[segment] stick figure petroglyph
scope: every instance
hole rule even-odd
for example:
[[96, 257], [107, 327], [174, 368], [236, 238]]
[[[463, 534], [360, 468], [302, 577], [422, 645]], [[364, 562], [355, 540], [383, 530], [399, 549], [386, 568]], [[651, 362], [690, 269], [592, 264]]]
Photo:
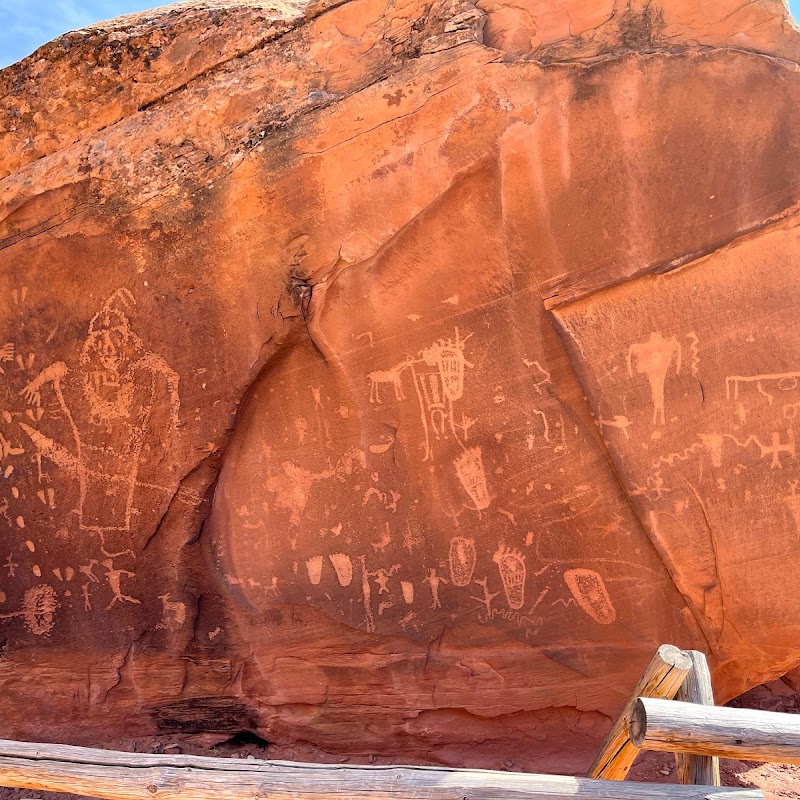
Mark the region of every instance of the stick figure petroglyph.
[[653, 332], [648, 341], [633, 344], [629, 347], [627, 361], [629, 375], [633, 377], [634, 362], [638, 373], [647, 377], [650, 386], [653, 406], [653, 424], [665, 424], [665, 384], [667, 375], [673, 362], [676, 362], [676, 374], [680, 373], [682, 347], [676, 338], [665, 339], [660, 332]]
[[134, 494], [137, 486], [159, 487], [151, 483], [140, 483], [142, 452], [148, 439], [160, 442], [177, 431], [179, 407], [178, 376], [161, 357], [147, 350], [143, 342], [133, 331], [126, 312], [136, 301], [126, 288], [113, 293], [91, 321], [80, 353], [78, 369], [72, 370], [62, 361], [47, 366], [20, 393], [32, 407], [40, 408], [44, 389], [50, 387], [71, 433], [72, 447], [67, 447], [27, 424], [19, 424], [36, 446], [39, 457], [44, 456], [74, 475], [79, 483], [79, 524], [81, 529], [98, 532], [130, 531]]

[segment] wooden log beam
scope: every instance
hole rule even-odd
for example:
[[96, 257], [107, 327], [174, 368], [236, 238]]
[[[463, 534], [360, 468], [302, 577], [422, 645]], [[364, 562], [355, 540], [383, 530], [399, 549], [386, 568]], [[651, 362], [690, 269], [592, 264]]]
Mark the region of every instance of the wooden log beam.
[[588, 778], [600, 778], [610, 780], [624, 780], [634, 762], [639, 750], [631, 741], [629, 733], [629, 725], [636, 701], [640, 697], [673, 698], [692, 667], [692, 662], [688, 655], [678, 648], [671, 645], [662, 645], [647, 668], [596, 757], [587, 774]]
[[630, 726], [631, 738], [637, 746], [648, 750], [691, 753], [699, 755], [770, 762], [800, 764], [800, 715], [734, 708], [701, 706], [683, 702], [638, 698]]
[[609, 782], [561, 776], [419, 767], [330, 765], [226, 759], [173, 755], [143, 755], [68, 746], [0, 741], [0, 785], [36, 791], [68, 792], [113, 800], [315, 800], [360, 798], [366, 800], [573, 800], [580, 798], [608, 800], [764, 800], [760, 790]]
[[[687, 650], [686, 653], [692, 661], [692, 667], [674, 698], [679, 701], [711, 706], [715, 705], [710, 671], [705, 654], [695, 650]], [[682, 753], [676, 753], [677, 770], [679, 783], [686, 785], [698, 785], [721, 786], [719, 763], [717, 756], [706, 756]]]

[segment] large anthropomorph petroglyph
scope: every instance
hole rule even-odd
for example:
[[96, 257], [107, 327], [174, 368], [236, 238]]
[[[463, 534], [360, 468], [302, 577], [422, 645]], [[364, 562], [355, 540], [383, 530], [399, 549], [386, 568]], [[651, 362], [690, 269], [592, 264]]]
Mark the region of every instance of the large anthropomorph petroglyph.
[[800, 570], [800, 334], [792, 316], [800, 303], [800, 37], [779, 0], [560, 0], [433, 0], [264, 3], [196, 0], [70, 33], [0, 75], [0, 737], [163, 749], [174, 736], [194, 748], [260, 735], [275, 758], [365, 758], [583, 772], [655, 647], [666, 642], [707, 652], [719, 701], [800, 665]]
[[[79, 485], [78, 525], [80, 529], [98, 534], [103, 541], [106, 534], [130, 532], [136, 490], [170, 492], [169, 488], [145, 481], [142, 462], [153, 461], [156, 447], [170, 448], [170, 438], [178, 432], [180, 406], [177, 375], [161, 357], [147, 350], [133, 329], [125, 310], [136, 301], [127, 289], [120, 289], [111, 296], [90, 322], [75, 367], [59, 362], [48, 365], [20, 393], [36, 413], [37, 424], [19, 423], [36, 449], [40, 472], [44, 459], [68, 473]], [[48, 434], [46, 420], [40, 412], [54, 403], [58, 406], [62, 432], [66, 426], [67, 438]]]

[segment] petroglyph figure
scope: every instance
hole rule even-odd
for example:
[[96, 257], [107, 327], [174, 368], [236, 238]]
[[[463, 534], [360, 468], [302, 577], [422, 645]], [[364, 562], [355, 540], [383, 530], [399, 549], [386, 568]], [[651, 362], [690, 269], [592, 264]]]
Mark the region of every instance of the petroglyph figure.
[[466, 360], [464, 354], [464, 344], [470, 338], [472, 334], [460, 340], [457, 327], [455, 339], [441, 339], [422, 352], [422, 359], [427, 365], [438, 367], [444, 398], [452, 403], [459, 400], [463, 397], [465, 368], [474, 366]]
[[334, 478], [343, 480], [358, 470], [366, 468], [366, 454], [357, 448], [351, 448], [343, 453], [335, 465], [318, 472], [312, 472], [293, 462], [286, 461], [281, 464], [282, 473], [271, 476], [266, 480], [266, 490], [276, 495], [275, 507], [290, 511], [290, 526], [300, 526], [302, 515], [310, 498], [313, 485], [317, 482]]
[[28, 589], [24, 595], [20, 611], [12, 613], [0, 615], [0, 619], [6, 619], [21, 617], [29, 631], [36, 635], [43, 635], [49, 633], [55, 625], [55, 614], [58, 604], [55, 591], [51, 586], [44, 584]]
[[319, 585], [321, 581], [323, 565], [323, 556], [319, 555], [310, 558], [305, 562], [310, 583], [315, 586]]
[[491, 605], [493, 601], [501, 592], [489, 592], [488, 587], [488, 576], [481, 579], [474, 579], [473, 583], [483, 589], [483, 597], [471, 596], [469, 598], [478, 601], [485, 607], [487, 616], [491, 616], [492, 612], [492, 608]]
[[414, 586], [412, 582], [406, 581], [400, 581], [401, 590], [404, 601], [407, 605], [413, 604], [414, 600]]
[[493, 556], [493, 561], [497, 564], [509, 608], [519, 610], [524, 605], [526, 573], [525, 558], [520, 552], [506, 547], [501, 544]]
[[488, 490], [487, 481], [483, 464], [481, 448], [476, 446], [465, 450], [455, 461], [455, 469], [462, 486], [472, 501], [475, 510], [483, 510], [489, 507], [492, 499]]
[[462, 537], [455, 537], [451, 540], [449, 554], [449, 562], [451, 581], [454, 586], [464, 587], [471, 584], [476, 564], [476, 551], [474, 539], [469, 539]]
[[130, 530], [134, 496], [137, 486], [166, 490], [156, 485], [148, 476], [142, 481], [142, 452], [148, 443], [162, 442], [177, 431], [179, 407], [178, 376], [161, 357], [147, 350], [142, 340], [133, 332], [126, 312], [135, 302], [129, 290], [121, 289], [113, 294], [91, 321], [80, 353], [78, 369], [72, 370], [62, 361], [48, 366], [22, 390], [21, 394], [32, 407], [40, 408], [45, 387], [50, 387], [71, 432], [71, 447], [60, 443], [24, 423], [19, 423], [36, 447], [40, 457], [44, 456], [77, 478], [79, 485], [79, 524], [81, 529], [99, 532]]
[[389, 384], [393, 387], [396, 400], [401, 401], [405, 399], [405, 395], [402, 386], [402, 375], [405, 370], [410, 368], [415, 361], [415, 357], [411, 356], [388, 370], [377, 370], [369, 373], [367, 377], [370, 382], [370, 403], [381, 403], [380, 392], [380, 384]]
[[176, 630], [183, 626], [186, 620], [186, 605], [182, 602], [170, 600], [171, 595], [167, 594], [159, 596], [163, 607], [162, 611], [163, 615], [162, 622], [155, 626], [159, 629], [165, 629]]
[[352, 561], [349, 555], [342, 553], [329, 554], [329, 559], [336, 573], [339, 583], [342, 587], [346, 587], [351, 584], [353, 577], [353, 566]]
[[442, 608], [439, 596], [439, 588], [441, 583], [448, 584], [447, 580], [437, 575], [437, 570], [433, 568], [429, 570], [429, 575], [423, 580], [430, 585], [432, 597], [431, 609], [440, 609]]
[[602, 577], [596, 571], [588, 569], [573, 569], [565, 572], [563, 578], [577, 604], [587, 615], [599, 624], [607, 625], [613, 623], [617, 617], [616, 611], [609, 595]]
[[106, 607], [106, 610], [110, 610], [117, 602], [126, 602], [134, 604], [140, 604], [140, 600], [124, 594], [121, 589], [121, 578], [123, 575], [129, 577], [135, 577], [135, 573], [125, 570], [115, 569], [111, 559], [105, 559], [102, 564], [107, 569], [106, 576], [113, 595], [112, 599]]
[[665, 339], [660, 332], [653, 332], [648, 341], [631, 345], [628, 351], [627, 363], [629, 375], [633, 377], [634, 362], [638, 373], [646, 376], [650, 385], [653, 407], [653, 424], [665, 424], [665, 381], [674, 360], [676, 362], [675, 373], [680, 374], [681, 362], [681, 345], [675, 337]]
[[751, 375], [735, 375], [726, 377], [726, 399], [738, 400], [740, 392], [740, 384], [754, 384], [758, 394], [765, 398], [770, 406], [774, 400], [774, 394], [764, 387], [768, 387], [776, 391], [794, 391], [800, 384], [800, 372], [785, 372], [781, 373], [770, 373]]

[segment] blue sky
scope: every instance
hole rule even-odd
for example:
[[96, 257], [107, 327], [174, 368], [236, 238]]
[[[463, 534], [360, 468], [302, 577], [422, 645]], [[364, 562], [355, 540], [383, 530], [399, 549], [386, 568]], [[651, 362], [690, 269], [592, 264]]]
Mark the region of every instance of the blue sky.
[[[26, 56], [38, 47], [65, 32], [102, 20], [167, 4], [170, 0], [0, 0], [0, 67], [6, 66]], [[795, 19], [800, 19], [800, 0], [789, 0]]]

